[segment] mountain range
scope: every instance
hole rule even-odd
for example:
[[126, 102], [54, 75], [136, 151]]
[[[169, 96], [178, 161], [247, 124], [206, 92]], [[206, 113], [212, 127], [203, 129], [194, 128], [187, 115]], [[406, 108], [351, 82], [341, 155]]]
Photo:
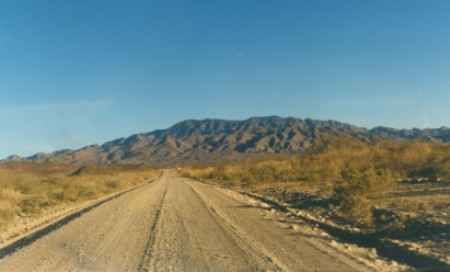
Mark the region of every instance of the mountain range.
[[332, 136], [337, 137], [342, 136], [351, 137], [370, 142], [375, 139], [420, 139], [443, 142], [450, 142], [450, 128], [445, 127], [434, 129], [397, 129], [385, 127], [379, 127], [368, 129], [332, 120], [319, 120], [292, 118], [293, 117], [284, 118], [276, 116], [256, 117], [240, 121], [212, 119], [182, 121], [167, 129], [137, 134], [124, 138], [117, 139], [100, 145], [91, 145], [75, 150], [62, 150], [51, 153], [39, 153], [29, 157], [10, 156], [6, 161], [15, 161], [22, 160], [38, 162], [51, 161], [75, 164], [146, 163], [156, 165], [173, 165], [183, 163], [205, 162], [223, 159], [236, 159], [241, 157], [264, 154], [288, 154], [305, 152], [323, 138]]

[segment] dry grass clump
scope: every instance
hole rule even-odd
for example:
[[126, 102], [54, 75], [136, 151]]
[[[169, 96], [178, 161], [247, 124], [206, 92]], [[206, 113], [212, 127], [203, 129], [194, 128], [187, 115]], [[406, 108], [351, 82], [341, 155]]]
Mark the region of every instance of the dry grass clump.
[[[28, 217], [39, 216], [47, 209], [59, 206], [68, 206], [101, 197], [136, 185], [149, 180], [157, 176], [159, 172], [155, 170], [142, 167], [118, 167], [114, 166], [106, 167], [83, 167], [81, 171], [73, 167], [49, 164], [13, 163], [0, 165], [0, 230], [7, 228], [17, 217]], [[72, 174], [77, 171], [76, 175]]]
[[18, 205], [21, 201], [23, 199], [23, 195], [19, 192], [13, 189], [9, 188], [5, 188], [0, 190], [0, 220], [4, 220], [5, 221], [10, 220], [14, 217], [18, 210]]

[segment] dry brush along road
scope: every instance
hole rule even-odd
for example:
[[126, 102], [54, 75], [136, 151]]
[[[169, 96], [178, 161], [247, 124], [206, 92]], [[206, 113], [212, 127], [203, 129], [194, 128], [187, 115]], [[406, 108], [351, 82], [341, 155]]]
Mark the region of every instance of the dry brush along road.
[[282, 226], [277, 221], [265, 216], [262, 209], [247, 204], [215, 187], [176, 176], [174, 172], [166, 172], [160, 179], [103, 204], [68, 222], [61, 223], [52, 230], [22, 248], [0, 257], [0, 271], [16, 272], [31, 271], [350, 271], [373, 271], [348, 255], [333, 248], [314, 244], [291, 228]]

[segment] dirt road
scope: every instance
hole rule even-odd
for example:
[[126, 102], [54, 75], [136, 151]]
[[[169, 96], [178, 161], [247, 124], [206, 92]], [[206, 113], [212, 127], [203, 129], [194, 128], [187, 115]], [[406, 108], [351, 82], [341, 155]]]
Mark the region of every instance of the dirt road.
[[175, 176], [168, 171], [161, 179], [104, 204], [42, 237], [25, 247], [12, 254], [0, 259], [0, 271], [16, 272], [31, 271], [370, 271], [346, 255], [330, 248], [316, 245], [290, 228], [283, 225], [267, 216], [265, 211], [251, 206], [230, 196], [217, 188]]

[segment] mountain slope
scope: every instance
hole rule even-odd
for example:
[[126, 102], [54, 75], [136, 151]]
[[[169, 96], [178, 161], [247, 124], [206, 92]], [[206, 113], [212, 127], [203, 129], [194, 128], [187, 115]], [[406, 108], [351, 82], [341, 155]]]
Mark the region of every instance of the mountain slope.
[[201, 162], [222, 158], [232, 159], [253, 154], [295, 153], [307, 150], [318, 141], [331, 136], [345, 136], [367, 141], [376, 138], [405, 139], [430, 139], [446, 142], [450, 141], [450, 129], [446, 128], [421, 130], [417, 129], [407, 130], [400, 130], [383, 127], [378, 127], [370, 130], [335, 121], [323, 121], [307, 119], [287, 118], [273, 116], [253, 118], [241, 121], [235, 121], [212, 119], [183, 121], [167, 129], [134, 135], [127, 138], [120, 138], [101, 145], [88, 146], [78, 150], [64, 150], [49, 154], [37, 154], [26, 159], [33, 161], [41, 161], [48, 160], [79, 164], [90, 163], [135, 163], [170, 164], [186, 162]]

